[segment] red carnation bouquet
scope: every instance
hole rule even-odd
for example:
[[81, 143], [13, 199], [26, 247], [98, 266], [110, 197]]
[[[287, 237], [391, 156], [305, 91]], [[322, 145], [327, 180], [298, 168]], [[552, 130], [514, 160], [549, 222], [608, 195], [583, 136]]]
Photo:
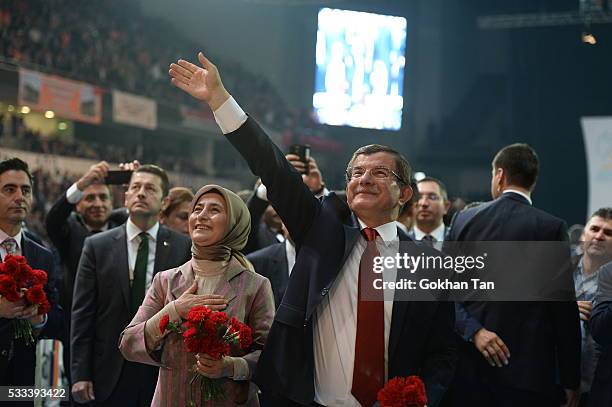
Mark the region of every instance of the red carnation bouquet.
[[[50, 305], [43, 287], [48, 281], [47, 273], [43, 270], [33, 269], [27, 264], [27, 260], [22, 256], [7, 255], [2, 263], [0, 263], [0, 295], [11, 302], [24, 301], [26, 306], [38, 305], [38, 315], [44, 315], [49, 311]], [[30, 321], [23, 319], [14, 319], [13, 322], [15, 335], [15, 339], [22, 339], [27, 345], [34, 342]]]
[[[160, 321], [159, 327], [162, 334], [167, 330], [182, 335], [183, 339], [188, 351], [192, 353], [202, 353], [218, 359], [231, 354], [232, 349], [247, 351], [253, 342], [251, 328], [233, 317], [229, 318], [225, 312], [211, 310], [205, 306], [197, 306], [190, 309], [186, 318], [179, 324], [171, 323], [168, 315], [164, 315]], [[196, 372], [190, 381], [191, 395], [188, 405], [195, 406], [194, 387], [196, 381], [200, 380], [201, 400], [201, 406], [206, 401], [226, 398], [222, 387], [219, 381], [201, 375]]]
[[427, 399], [424, 382], [419, 377], [414, 375], [405, 378], [399, 377], [394, 378], [388, 381], [383, 388], [378, 393], [378, 400], [381, 407], [425, 407], [427, 403]]

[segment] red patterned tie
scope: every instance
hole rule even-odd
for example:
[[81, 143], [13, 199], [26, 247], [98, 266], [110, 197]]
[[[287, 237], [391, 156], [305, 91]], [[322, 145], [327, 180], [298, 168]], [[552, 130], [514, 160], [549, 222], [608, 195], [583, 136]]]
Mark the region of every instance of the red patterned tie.
[[[377, 392], [384, 386], [384, 306], [382, 290], [374, 290], [372, 285], [375, 275], [373, 271], [373, 258], [379, 255], [375, 242], [377, 231], [371, 228], [363, 228], [362, 233], [368, 242], [361, 258], [358, 283], [357, 327], [356, 332], [354, 369], [353, 374], [352, 388], [351, 392], [363, 407], [370, 407], [376, 402]], [[368, 291], [367, 298], [362, 298], [362, 291]]]

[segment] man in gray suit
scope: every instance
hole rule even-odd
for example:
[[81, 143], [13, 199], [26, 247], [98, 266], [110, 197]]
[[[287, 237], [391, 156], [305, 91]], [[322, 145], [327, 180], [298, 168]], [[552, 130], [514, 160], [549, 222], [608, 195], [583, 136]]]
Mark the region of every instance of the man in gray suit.
[[154, 165], [144, 165], [135, 169], [125, 196], [125, 205], [129, 211], [129, 218], [125, 225], [97, 234], [86, 239], [77, 272], [73, 298], [71, 344], [72, 355], [71, 370], [73, 381], [72, 393], [76, 402], [83, 403], [93, 401], [95, 405], [114, 406], [120, 405], [150, 406], [157, 378], [157, 368], [124, 360], [118, 349], [118, 336], [132, 319], [141, 303], [155, 273], [181, 265], [190, 258], [190, 239], [159, 224], [159, 215], [162, 202], [168, 191], [168, 178], [164, 170]]

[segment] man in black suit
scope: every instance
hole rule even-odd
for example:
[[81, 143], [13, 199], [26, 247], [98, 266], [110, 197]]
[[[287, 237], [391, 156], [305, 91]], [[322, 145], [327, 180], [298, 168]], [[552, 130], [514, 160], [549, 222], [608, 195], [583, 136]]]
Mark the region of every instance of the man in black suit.
[[[558, 385], [566, 390], [567, 405], [576, 405], [580, 371], [580, 334], [577, 305], [574, 301], [561, 302], [465, 302], [457, 305], [457, 330], [463, 339], [460, 348], [460, 358], [453, 395], [455, 406], [557, 406], [561, 404]], [[526, 144], [514, 144], [501, 149], [493, 160], [491, 191], [494, 200], [460, 212], [456, 216], [447, 241], [463, 241], [467, 242], [490, 241], [524, 242], [553, 241], [566, 242], [568, 238], [565, 222], [532, 206], [531, 193], [535, 186], [539, 169], [539, 162], [535, 151]], [[567, 265], [567, 270], [559, 270], [574, 292], [568, 251], [562, 250], [560, 264]]]
[[301, 176], [252, 118], [248, 118], [223, 86], [215, 66], [199, 53], [202, 68], [182, 60], [170, 66], [173, 84], [209, 104], [223, 132], [267, 187], [268, 198], [279, 214], [298, 248], [296, 262], [284, 297], [278, 309], [254, 378], [263, 392], [279, 398], [273, 405], [371, 406], [375, 401], [377, 392], [388, 378], [418, 374], [425, 381], [429, 406], [437, 406], [449, 383], [454, 369], [453, 303], [433, 302], [367, 301], [358, 289], [369, 286], [368, 272], [360, 272], [361, 262], [367, 263], [373, 248], [385, 254], [398, 253], [399, 241], [411, 241], [405, 234], [399, 232], [395, 223], [399, 210], [412, 196], [410, 165], [400, 154], [387, 147], [375, 145], [363, 147], [354, 153], [347, 170], [347, 205], [333, 193], [319, 201], [302, 181]]
[[285, 292], [291, 271], [295, 262], [296, 251], [294, 243], [283, 225], [283, 230], [286, 241], [268, 246], [247, 255], [247, 259], [252, 263], [256, 272], [268, 278], [271, 283], [276, 307], [278, 307]]
[[164, 170], [154, 165], [143, 165], [134, 170], [125, 198], [125, 205], [129, 211], [129, 218], [125, 225], [86, 238], [76, 277], [72, 313], [71, 349], [72, 353], [71, 369], [73, 381], [72, 393], [75, 400], [82, 403], [96, 400], [94, 405], [109, 405], [150, 406], [157, 378], [157, 369], [150, 366], [125, 361], [117, 348], [119, 335], [132, 319], [142, 301], [155, 273], [184, 264], [191, 256], [190, 239], [159, 224], [159, 216], [163, 199], [168, 193], [168, 179]]
[[64, 369], [70, 383], [70, 326], [72, 299], [75, 277], [85, 238], [93, 234], [111, 229], [124, 223], [127, 218], [127, 212], [123, 209], [113, 211], [112, 204], [112, 196], [109, 186], [103, 183], [109, 169], [108, 163], [101, 161], [93, 166], [58, 199], [48, 212], [46, 219], [46, 227], [48, 235], [59, 254], [63, 265], [62, 282], [62, 289], [60, 293], [60, 303], [64, 311], [67, 329], [63, 343], [63, 353]]
[[0, 385], [34, 386], [35, 376], [35, 344], [25, 344], [21, 339], [14, 339], [13, 320], [17, 318], [29, 320], [36, 339], [49, 338], [59, 338], [63, 330], [63, 319], [61, 307], [57, 305], [57, 292], [52, 283], [55, 279], [54, 261], [50, 251], [27, 237], [22, 228], [22, 224], [30, 210], [32, 202], [32, 177], [26, 163], [16, 157], [0, 162], [0, 257], [4, 260], [8, 254], [24, 256], [32, 268], [44, 270], [48, 275], [48, 281], [45, 290], [52, 307], [46, 315], [39, 315], [37, 306], [26, 306], [23, 301], [11, 302], [0, 296]]
[[441, 248], [447, 232], [443, 219], [450, 207], [446, 186], [438, 179], [431, 177], [426, 177], [418, 181], [417, 180], [418, 198], [414, 206], [415, 220], [413, 227], [409, 232], [409, 236], [414, 239], [436, 247]]
[[63, 280], [63, 290], [61, 294], [61, 302], [64, 309], [70, 310], [75, 276], [85, 238], [93, 234], [111, 229], [123, 224], [127, 218], [127, 212], [123, 209], [113, 211], [111, 190], [108, 185], [103, 183], [109, 169], [108, 163], [101, 161], [93, 166], [58, 199], [48, 212], [46, 219], [46, 226], [47, 232], [53, 244], [58, 250], [64, 267]]

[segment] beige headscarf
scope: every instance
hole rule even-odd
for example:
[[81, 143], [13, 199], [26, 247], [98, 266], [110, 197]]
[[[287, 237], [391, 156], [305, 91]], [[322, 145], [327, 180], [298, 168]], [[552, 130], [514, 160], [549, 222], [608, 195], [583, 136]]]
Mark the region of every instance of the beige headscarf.
[[191, 212], [193, 213], [195, 207], [202, 196], [207, 193], [211, 192], [216, 192], [223, 196], [226, 204], [228, 221], [225, 236], [218, 242], [214, 245], [205, 247], [192, 244], [192, 254], [195, 259], [217, 261], [227, 261], [231, 264], [233, 259], [239, 262], [241, 266], [252, 271], [254, 270], [252, 265], [240, 251], [246, 245], [250, 231], [251, 221], [249, 210], [241, 198], [233, 192], [220, 186], [211, 184], [203, 187], [196, 193], [192, 201]]

